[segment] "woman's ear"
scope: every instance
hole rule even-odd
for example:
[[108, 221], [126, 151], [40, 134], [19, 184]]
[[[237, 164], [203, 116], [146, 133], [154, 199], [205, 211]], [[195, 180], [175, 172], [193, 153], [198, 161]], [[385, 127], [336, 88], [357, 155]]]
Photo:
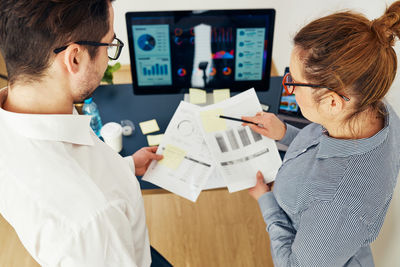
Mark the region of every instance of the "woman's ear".
[[338, 117], [343, 114], [344, 104], [344, 100], [337, 94], [333, 92], [329, 92], [325, 98], [321, 101], [320, 108], [322, 108], [324, 113], [328, 116], [333, 116], [337, 118]]

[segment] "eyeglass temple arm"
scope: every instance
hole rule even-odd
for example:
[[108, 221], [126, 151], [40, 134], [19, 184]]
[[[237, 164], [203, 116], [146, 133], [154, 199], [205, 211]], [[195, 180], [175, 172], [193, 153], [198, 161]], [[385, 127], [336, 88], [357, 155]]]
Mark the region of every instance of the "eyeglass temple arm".
[[310, 84], [294, 83], [284, 83], [284, 85], [295, 86], [305, 86], [309, 87], [322, 88], [326, 88], [330, 90], [334, 90], [333, 89], [325, 87], [325, 86]]
[[351, 100], [347, 97], [343, 95], [339, 94], [334, 90], [331, 88], [319, 85], [308, 84], [294, 83], [284, 83], [284, 85], [295, 86], [305, 86], [317, 88], [325, 88], [336, 93], [342, 98], [346, 101], [350, 101]]

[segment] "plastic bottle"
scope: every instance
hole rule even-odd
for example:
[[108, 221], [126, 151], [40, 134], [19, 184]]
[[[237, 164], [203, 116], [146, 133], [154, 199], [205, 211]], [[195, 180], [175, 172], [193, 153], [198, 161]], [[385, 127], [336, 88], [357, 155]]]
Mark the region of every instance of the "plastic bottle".
[[84, 114], [92, 116], [90, 124], [91, 127], [96, 134], [96, 135], [100, 137], [100, 131], [102, 127], [102, 122], [97, 105], [94, 102], [92, 97], [89, 98], [84, 100], [84, 104], [82, 110]]

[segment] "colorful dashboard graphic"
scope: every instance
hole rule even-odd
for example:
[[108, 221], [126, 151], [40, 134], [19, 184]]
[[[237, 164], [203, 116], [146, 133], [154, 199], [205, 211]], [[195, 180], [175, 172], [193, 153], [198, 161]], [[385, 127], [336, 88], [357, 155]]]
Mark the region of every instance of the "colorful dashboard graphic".
[[177, 74], [181, 77], [182, 77], [186, 76], [187, 72], [186, 69], [182, 68], [179, 68], [177, 72]]
[[172, 85], [171, 64], [170, 42], [169, 35], [169, 25], [133, 25], [132, 28], [134, 43], [134, 47], [136, 56], [135, 59], [138, 83], [141, 86], [168, 85]]
[[229, 52], [225, 51], [221, 50], [223, 51], [219, 51], [214, 54], [212, 54], [212, 59], [234, 59], [234, 50], [230, 50]]
[[[265, 28], [236, 28], [236, 36], [234, 36], [234, 28], [212, 27], [211, 32], [211, 43], [205, 45], [211, 46], [211, 59], [215, 62], [219, 61], [220, 63], [209, 68], [209, 77], [227, 77], [232, 76], [235, 81], [256, 81], [262, 79], [265, 39]], [[158, 24], [160, 25], [132, 25], [134, 44], [138, 83], [141, 86], [171, 85], [173, 80], [171, 68], [171, 63], [170, 30], [169, 25]], [[196, 37], [194, 28], [189, 28], [185, 29], [177, 27], [172, 30], [172, 42], [176, 45], [174, 49], [189, 49], [182, 44], [193, 44]], [[188, 71], [186, 67], [179, 67], [174, 74], [181, 78], [188, 77]], [[288, 108], [297, 108], [292, 105], [288, 104]], [[190, 58], [186, 59], [190, 67]]]
[[152, 36], [148, 34], [144, 34], [140, 36], [138, 40], [138, 45], [140, 48], [141, 49], [145, 51], [150, 51], [154, 49], [156, 44], [155, 38]]
[[[265, 38], [266, 28], [210, 27], [210, 40], [197, 42], [195, 31], [196, 26], [192, 27], [171, 27], [167, 24], [160, 24], [156, 25], [132, 25], [134, 43], [137, 80], [139, 86], [169, 86], [176, 82], [181, 83], [190, 83], [195, 75], [203, 77], [203, 71], [192, 66], [198, 51], [211, 51], [210, 59], [205, 57], [204, 61], [211, 62], [207, 70], [208, 85], [215, 86], [219, 83], [230, 83], [248, 81], [261, 81], [263, 76], [266, 42]], [[294, 109], [295, 107], [289, 103], [288, 108]], [[200, 42], [200, 47], [195, 47], [195, 40], [197, 46]]]
[[187, 42], [192, 45], [194, 45], [195, 39], [194, 28], [190, 28], [188, 32], [189, 34], [189, 36], [185, 36], [185, 30], [181, 28], [175, 28], [174, 33], [174, 43], [179, 46], [183, 45], [186, 41]]
[[264, 50], [265, 44], [265, 28], [237, 28], [236, 53], [236, 59], [235, 66], [236, 70], [235, 75], [235, 80], [239, 81], [252, 80], [261, 80], [263, 71]]

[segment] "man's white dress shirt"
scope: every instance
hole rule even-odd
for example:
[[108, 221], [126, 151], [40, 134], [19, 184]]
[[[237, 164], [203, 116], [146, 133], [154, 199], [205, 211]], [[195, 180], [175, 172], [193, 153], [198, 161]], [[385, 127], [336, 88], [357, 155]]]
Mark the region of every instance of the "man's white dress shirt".
[[138, 181], [134, 174], [133, 157], [124, 159], [99, 139], [90, 128], [90, 116], [74, 115], [53, 115], [19, 114], [6, 111], [1, 108], [7, 95], [7, 89], [0, 89], [0, 213], [15, 229], [22, 243], [37, 262], [44, 266], [81, 267], [113, 267], [150, 266], [151, 261], [148, 235], [146, 225], [143, 201]]

